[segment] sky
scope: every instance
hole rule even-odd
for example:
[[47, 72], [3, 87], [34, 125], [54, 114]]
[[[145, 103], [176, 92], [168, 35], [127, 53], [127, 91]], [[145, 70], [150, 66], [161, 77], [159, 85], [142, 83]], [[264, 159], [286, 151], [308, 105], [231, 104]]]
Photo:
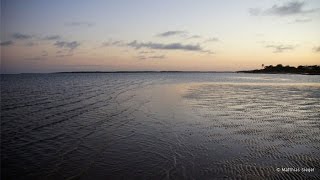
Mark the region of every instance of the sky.
[[150, 0], [67, 0], [1, 0], [1, 73], [41, 73], [71, 71], [141, 71], [145, 70], [166, 71], [174, 70], [185, 71], [232, 71], [254, 69], [259, 69], [263, 65], [275, 65], [279, 64], [295, 66], [302, 65], [320, 65], [320, 0], [197, 0], [164, 0], [160, 1]]

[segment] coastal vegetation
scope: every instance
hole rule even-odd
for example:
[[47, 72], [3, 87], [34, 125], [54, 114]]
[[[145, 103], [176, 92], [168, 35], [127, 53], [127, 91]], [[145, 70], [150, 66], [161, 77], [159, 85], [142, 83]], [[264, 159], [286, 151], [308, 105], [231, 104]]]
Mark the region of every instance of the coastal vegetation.
[[281, 64], [279, 64], [275, 66], [271, 65], [267, 66], [265, 66], [262, 64], [263, 69], [250, 70], [246, 71], [237, 71], [240, 73], [258, 73], [277, 74], [297, 74], [316, 75], [320, 75], [320, 67], [319, 65], [307, 66], [303, 66], [301, 65], [297, 67], [286, 65], [288, 66], [284, 66]]

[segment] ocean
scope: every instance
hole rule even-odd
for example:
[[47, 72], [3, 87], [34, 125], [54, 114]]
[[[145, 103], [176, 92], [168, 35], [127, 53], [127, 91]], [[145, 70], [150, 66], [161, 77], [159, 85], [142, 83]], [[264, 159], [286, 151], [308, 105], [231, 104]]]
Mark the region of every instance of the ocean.
[[208, 179], [241, 178], [253, 179], [264, 178], [276, 179], [295, 178], [320, 178], [320, 76], [273, 74], [210, 73], [69, 73], [35, 74], [1, 75], [1, 179]]

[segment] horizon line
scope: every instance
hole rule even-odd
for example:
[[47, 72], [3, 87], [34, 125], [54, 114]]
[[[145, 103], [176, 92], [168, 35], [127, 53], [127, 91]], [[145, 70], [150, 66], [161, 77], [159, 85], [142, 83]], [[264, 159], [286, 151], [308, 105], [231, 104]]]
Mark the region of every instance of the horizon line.
[[148, 70], [143, 70], [139, 71], [66, 71], [48, 72], [39, 72], [31, 73], [33, 72], [19, 73], [0, 73], [0, 75], [10, 75], [27, 74], [55, 74], [72, 73], [235, 73], [238, 71], [180, 71], [174, 70], [170, 71], [166, 71]]

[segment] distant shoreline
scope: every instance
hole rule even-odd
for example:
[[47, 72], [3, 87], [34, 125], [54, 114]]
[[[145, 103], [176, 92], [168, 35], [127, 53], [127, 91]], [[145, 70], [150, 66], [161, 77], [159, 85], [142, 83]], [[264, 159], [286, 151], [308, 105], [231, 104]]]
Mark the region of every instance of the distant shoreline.
[[264, 67], [264, 69], [260, 69], [243, 71], [237, 71], [237, 73], [244, 73], [261, 74], [291, 74], [310, 75], [320, 75], [320, 66], [316, 65], [310, 66], [300, 66], [296, 67], [288, 66], [283, 66], [280, 64], [276, 65], [278, 66], [271, 66], [273, 65], [262, 67]]
[[137, 73], [135, 74], [144, 73], [237, 73], [234, 71], [72, 71], [68, 72], [69, 71], [65, 72], [58, 72], [40, 73], [11, 73], [13, 74], [7, 73], [8, 74], [4, 73], [0, 75], [10, 75], [27, 74], [87, 74], [102, 74], [104, 73], [109, 74], [113, 73], [117, 74], [126, 73]]
[[74, 71], [72, 72], [55, 72], [59, 74], [62, 73], [235, 73], [235, 71]]
[[320, 75], [320, 66], [316, 65], [312, 66], [300, 66], [296, 67], [288, 66], [283, 66], [280, 64], [276, 66], [269, 65], [271, 66], [265, 66], [264, 69], [249, 70], [235, 71], [151, 71], [153, 70], [147, 71], [149, 70], [143, 71], [73, 71], [59, 72], [37, 73], [0, 73], [0, 75], [10, 75], [29, 74], [104, 74], [102, 73], [110, 74], [114, 73], [115, 74], [128, 73], [132, 74], [149, 73], [241, 73], [262, 74], [290, 74], [311, 75]]
[[273, 75], [277, 74], [281, 74], [292, 75], [320, 75], [320, 73], [316, 74], [310, 73], [312, 74], [308, 73], [294, 73], [278, 72], [251, 72], [256, 70], [253, 70], [249, 71], [251, 70], [247, 71], [238, 71], [234, 73], [238, 73], [253, 74], [275, 74]]

